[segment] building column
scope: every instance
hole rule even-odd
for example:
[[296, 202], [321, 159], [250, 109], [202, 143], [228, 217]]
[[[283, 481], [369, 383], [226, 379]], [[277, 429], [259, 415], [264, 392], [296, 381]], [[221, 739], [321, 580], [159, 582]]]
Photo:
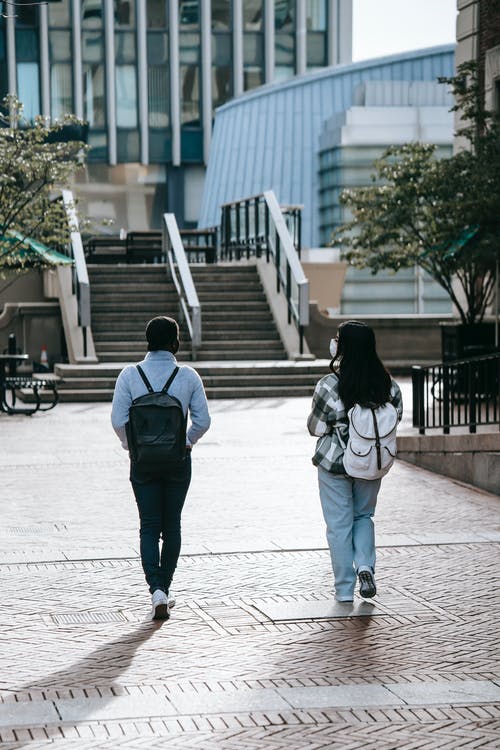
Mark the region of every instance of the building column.
[[8, 93], [16, 95], [17, 93], [17, 82], [16, 59], [15, 36], [15, 15], [9, 11], [6, 18], [6, 35], [7, 53], [8, 75]]
[[339, 33], [339, 0], [328, 0], [328, 5], [327, 34], [328, 56], [328, 65], [334, 65], [338, 63]]
[[301, 75], [305, 73], [307, 69], [307, 40], [306, 17], [306, 11], [305, 0], [297, 0], [296, 5], [296, 74]]
[[41, 115], [50, 119], [51, 115], [50, 86], [49, 38], [48, 7], [45, 3], [39, 6], [39, 32], [40, 54], [41, 111]]
[[179, 25], [178, 2], [171, 1], [169, 4], [169, 31], [170, 53], [170, 106], [171, 122], [172, 144], [172, 162], [173, 166], [179, 166], [181, 162], [181, 138], [180, 134], [181, 128], [180, 103], [180, 75], [179, 52]]
[[233, 87], [234, 89], [233, 96], [236, 97], [242, 94], [244, 89], [244, 80], [243, 69], [244, 65], [243, 56], [243, 11], [242, 0], [233, 0], [233, 15], [232, 22], [233, 44]]
[[73, 66], [73, 81], [74, 109], [76, 116], [81, 119], [84, 119], [83, 84], [82, 50], [81, 19], [81, 0], [72, 0], [72, 40]]
[[113, 166], [117, 164], [117, 145], [116, 122], [115, 61], [114, 26], [114, 4], [113, 0], [104, 0], [104, 24], [105, 46], [105, 67], [107, 123], [108, 143], [108, 161], [109, 165]]
[[338, 0], [338, 6], [337, 21], [338, 29], [337, 64], [343, 64], [352, 62], [352, 39], [353, 17], [353, 4], [352, 0]]
[[211, 42], [211, 0], [201, 0], [201, 55], [202, 119], [203, 147], [203, 160], [206, 166], [208, 160], [211, 140], [212, 122], [212, 87]]
[[274, 0], [264, 0], [264, 48], [265, 70], [265, 83], [274, 81], [275, 58], [275, 13]]
[[147, 29], [146, 6], [146, 0], [137, 0], [137, 48], [138, 70], [138, 107], [139, 121], [140, 143], [140, 155], [141, 163], [145, 165], [149, 164], [149, 132], [148, 109], [148, 81], [147, 58]]

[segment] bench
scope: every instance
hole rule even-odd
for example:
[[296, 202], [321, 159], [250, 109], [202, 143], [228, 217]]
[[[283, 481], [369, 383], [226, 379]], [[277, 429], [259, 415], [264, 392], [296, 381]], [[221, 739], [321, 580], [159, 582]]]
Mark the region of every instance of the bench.
[[[55, 407], [59, 400], [59, 395], [57, 389], [57, 380], [40, 376], [14, 374], [16, 369], [16, 362], [28, 359], [28, 354], [11, 354], [0, 354], [0, 410], [8, 414], [20, 414], [31, 415], [38, 411], [47, 411]], [[16, 405], [18, 394], [22, 390], [32, 391], [34, 401], [32, 405], [20, 407]], [[48, 392], [50, 397], [42, 403], [42, 395], [41, 391]], [[6, 365], [8, 365], [9, 374], [6, 374]]]

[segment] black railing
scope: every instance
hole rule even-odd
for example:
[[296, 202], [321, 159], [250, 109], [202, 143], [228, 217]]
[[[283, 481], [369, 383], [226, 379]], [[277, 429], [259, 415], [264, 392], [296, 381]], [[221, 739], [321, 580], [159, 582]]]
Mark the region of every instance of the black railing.
[[287, 308], [287, 323], [295, 326], [298, 334], [298, 350], [301, 355], [304, 351], [304, 329], [309, 323], [309, 285], [300, 262], [300, 233], [301, 229], [300, 206], [291, 206], [281, 207], [272, 191], [265, 191], [263, 194], [222, 205], [221, 228], [221, 260], [238, 260], [254, 256], [258, 258], [265, 257], [266, 261], [275, 267], [275, 290], [277, 295], [284, 294]]
[[[270, 222], [269, 208], [264, 195], [258, 195], [242, 200], [222, 205], [221, 230], [221, 259], [226, 260], [237, 260], [254, 256], [261, 257], [262, 253], [266, 252], [268, 260], [269, 249], [268, 242]], [[287, 228], [299, 258], [301, 253], [301, 216], [302, 206], [280, 206]]]
[[425, 434], [426, 429], [438, 428], [448, 435], [452, 427], [468, 427], [470, 433], [475, 433], [478, 426], [489, 425], [500, 425], [500, 352], [494, 354], [424, 367], [416, 366], [412, 368], [413, 404], [413, 426], [418, 428], [420, 434]]
[[[93, 237], [88, 240], [85, 246], [85, 254], [89, 263], [165, 263], [166, 259], [162, 246], [162, 233], [158, 231], [149, 231], [139, 232], [128, 232], [125, 239], [117, 237]], [[210, 228], [202, 230], [179, 230], [189, 263], [215, 263], [217, 258], [217, 229]]]

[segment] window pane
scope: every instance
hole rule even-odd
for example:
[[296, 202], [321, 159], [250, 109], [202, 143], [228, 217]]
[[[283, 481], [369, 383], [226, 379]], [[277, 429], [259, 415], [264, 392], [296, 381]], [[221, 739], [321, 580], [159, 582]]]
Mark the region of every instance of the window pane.
[[36, 116], [40, 114], [39, 83], [39, 67], [37, 63], [33, 62], [19, 62], [17, 66], [18, 97], [24, 106], [24, 115], [27, 120], [33, 120]]
[[232, 69], [230, 65], [212, 66], [212, 87], [213, 107], [214, 109], [220, 106], [230, 99], [232, 94], [232, 84], [231, 77]]
[[211, 8], [212, 20], [212, 29], [217, 30], [230, 30], [231, 20], [231, 9], [229, 0], [212, 0]]
[[130, 129], [137, 128], [137, 97], [136, 74], [135, 66], [131, 65], [120, 65], [116, 67], [116, 105], [117, 127]]
[[147, 36], [147, 51], [148, 63], [153, 65], [168, 62], [168, 34], [160, 32], [149, 32]]
[[72, 72], [70, 64], [55, 64], [51, 66], [51, 112], [52, 118], [56, 119], [60, 118], [65, 114], [69, 114], [73, 112], [72, 82]]
[[199, 125], [200, 119], [200, 92], [199, 69], [199, 65], [180, 65], [181, 91], [181, 124]]
[[152, 128], [167, 128], [169, 125], [169, 88], [168, 71], [166, 67], [162, 66], [149, 66], [148, 71], [148, 94], [149, 116], [149, 126]]
[[249, 67], [244, 69], [244, 90], [247, 91], [262, 85], [264, 81], [262, 68], [251, 68]]
[[307, 35], [307, 67], [321, 67], [327, 65], [327, 53], [326, 34], [320, 32], [312, 33], [310, 31]]
[[115, 27], [134, 26], [135, 24], [135, 5], [133, 0], [114, 0], [114, 9]]
[[275, 38], [275, 59], [277, 65], [285, 65], [293, 67], [294, 63], [294, 55], [295, 41], [294, 36], [287, 34], [277, 34]]
[[306, 0], [306, 29], [313, 31], [327, 31], [327, 0]]
[[81, 8], [82, 18], [82, 27], [86, 29], [101, 28], [103, 24], [103, 17], [102, 0], [82, 0]]
[[135, 62], [136, 56], [136, 42], [134, 33], [127, 33], [121, 32], [116, 34], [115, 35], [115, 56], [117, 64]]
[[294, 22], [295, 0], [275, 0], [275, 30], [289, 30], [293, 29]]
[[49, 21], [49, 25], [52, 27], [68, 27], [71, 25], [70, 0], [62, 0], [62, 2], [54, 2], [48, 3]]
[[148, 28], [167, 28], [168, 24], [167, 5], [167, 0], [147, 0], [147, 24]]
[[105, 122], [104, 75], [104, 67], [100, 64], [86, 64], [83, 66], [84, 110], [84, 117], [88, 122], [90, 127], [104, 128]]
[[260, 31], [263, 27], [263, 0], [243, 0], [243, 18], [244, 30], [249, 31]]
[[196, 29], [199, 25], [199, 5], [198, 0], [179, 0], [179, 21], [180, 27]]
[[100, 31], [87, 31], [82, 34], [82, 58], [84, 62], [99, 62], [103, 60], [103, 38]]
[[69, 31], [49, 31], [49, 50], [50, 60], [55, 62], [62, 61], [71, 61], [72, 57], [71, 42], [71, 35]]
[[36, 29], [23, 28], [25, 29], [17, 29], [15, 37], [16, 43], [16, 59], [19, 61], [34, 61], [38, 59], [38, 34]]
[[261, 67], [262, 65], [264, 55], [263, 40], [263, 34], [253, 34], [245, 33], [243, 40], [243, 54], [244, 64], [252, 64]]

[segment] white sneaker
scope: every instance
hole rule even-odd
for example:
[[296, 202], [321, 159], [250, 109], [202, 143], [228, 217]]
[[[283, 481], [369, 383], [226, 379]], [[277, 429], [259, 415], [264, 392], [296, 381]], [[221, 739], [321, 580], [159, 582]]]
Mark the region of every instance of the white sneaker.
[[171, 609], [175, 606], [176, 602], [175, 594], [170, 590], [167, 593], [167, 597], [169, 609]]
[[166, 595], [164, 591], [157, 589], [152, 593], [152, 608], [151, 619], [156, 620], [165, 620], [169, 619], [170, 611], [169, 603]]

